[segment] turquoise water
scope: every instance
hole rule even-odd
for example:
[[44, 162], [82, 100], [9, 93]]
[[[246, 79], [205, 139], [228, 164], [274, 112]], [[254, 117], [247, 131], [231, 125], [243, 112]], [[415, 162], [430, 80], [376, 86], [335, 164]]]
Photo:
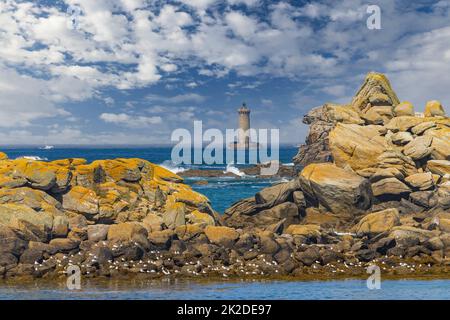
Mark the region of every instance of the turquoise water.
[[258, 300], [271, 299], [277, 300], [281, 299], [288, 300], [353, 300], [358, 299], [383, 300], [387, 299], [416, 300], [437, 299], [450, 300], [450, 280], [397, 280], [382, 281], [380, 290], [368, 290], [365, 280], [315, 281], [268, 281], [222, 282], [200, 283], [192, 281], [166, 281], [157, 280], [126, 283], [112, 281], [101, 284], [83, 284], [81, 291], [73, 291], [67, 290], [62, 282], [57, 286], [48, 286], [38, 283], [26, 286], [0, 286], [0, 299], [105, 299], [109, 300], [118, 299], [129, 299], [138, 300], [142, 299], [159, 300], [171, 299], [190, 300], [205, 299], [209, 300], [218, 299], [249, 300], [254, 299]]

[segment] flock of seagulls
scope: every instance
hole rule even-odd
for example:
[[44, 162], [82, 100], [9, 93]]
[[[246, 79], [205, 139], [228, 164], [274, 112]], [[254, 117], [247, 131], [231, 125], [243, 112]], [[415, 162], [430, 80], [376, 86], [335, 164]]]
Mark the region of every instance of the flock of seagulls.
[[[184, 255], [179, 251], [173, 251], [173, 256], [169, 257], [166, 252], [162, 252], [158, 250], [153, 250], [148, 253], [148, 258], [143, 260], [141, 259], [137, 261], [131, 260], [128, 261], [123, 257], [113, 260], [111, 259], [107, 260], [106, 267], [111, 271], [125, 271], [139, 273], [153, 274], [156, 276], [168, 276], [181, 273], [197, 277], [211, 274], [220, 275], [225, 278], [231, 275], [249, 276], [255, 276], [273, 273], [278, 274], [282, 271], [281, 266], [274, 260], [267, 260], [267, 255], [262, 254], [257, 256], [257, 263], [254, 260], [246, 261], [244, 259], [234, 258], [230, 266], [203, 263], [198, 259], [189, 261], [185, 261], [182, 267], [170, 268], [170, 263], [178, 256]], [[432, 267], [432, 264], [427, 264], [400, 262], [396, 262], [390, 261], [389, 265], [382, 257], [369, 262], [353, 261], [346, 261], [338, 260], [333, 263], [328, 263], [322, 266], [318, 260], [312, 266], [313, 270], [321, 269], [326, 272], [337, 273], [346, 273], [350, 270], [364, 269], [374, 263], [378, 265], [384, 270], [394, 270], [398, 268], [412, 272]], [[67, 267], [75, 265], [79, 266], [84, 274], [90, 274], [96, 270], [95, 264], [99, 261], [99, 257], [92, 252], [88, 252], [86, 259], [82, 252], [79, 252], [71, 255], [63, 254], [52, 256], [48, 259], [41, 262], [35, 261], [34, 266], [35, 271], [55, 266], [60, 274], [64, 274]], [[114, 244], [111, 248], [113, 252], [121, 249], [123, 244]], [[93, 244], [94, 247], [103, 246], [107, 246], [106, 242]], [[165, 265], [165, 262], [169, 262], [169, 266]]]

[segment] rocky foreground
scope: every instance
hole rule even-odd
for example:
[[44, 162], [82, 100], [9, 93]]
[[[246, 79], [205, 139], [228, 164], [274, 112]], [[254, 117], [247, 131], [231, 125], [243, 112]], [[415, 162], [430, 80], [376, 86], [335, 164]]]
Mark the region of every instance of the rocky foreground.
[[137, 275], [144, 277], [258, 277], [291, 276], [299, 278], [329, 278], [366, 275], [367, 266], [377, 264], [385, 276], [420, 276], [447, 277], [450, 273], [450, 121], [439, 102], [431, 101], [426, 105], [424, 114], [416, 113], [410, 103], [399, 101], [386, 78], [382, 74], [370, 73], [350, 105], [327, 104], [312, 110], [304, 119], [312, 127], [305, 143], [294, 160], [305, 168], [291, 180], [263, 189], [253, 197], [237, 202], [221, 216], [212, 209], [208, 199], [184, 184], [182, 178], [150, 162], [138, 159], [101, 160], [88, 164], [82, 159], [70, 159], [47, 162], [24, 160], [10, 160], [2, 153], [0, 162], [0, 274], [4, 277], [62, 277], [69, 265], [78, 265], [85, 277], [115, 277]]

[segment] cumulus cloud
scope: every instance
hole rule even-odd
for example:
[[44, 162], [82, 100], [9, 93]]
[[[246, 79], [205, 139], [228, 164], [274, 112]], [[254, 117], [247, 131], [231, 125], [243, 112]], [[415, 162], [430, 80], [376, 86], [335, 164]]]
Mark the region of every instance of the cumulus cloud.
[[[448, 1], [422, 2], [378, 0], [382, 15], [382, 30], [368, 30], [366, 26], [366, 2], [362, 0], [322, 1], [299, 3], [281, 0], [272, 2], [256, 0], [175, 0], [170, 2], [138, 0], [72, 0], [39, 2], [5, 0], [0, 3], [0, 128], [37, 126], [47, 119], [65, 121], [78, 119], [76, 103], [97, 100], [111, 108], [119, 106], [104, 97], [104, 90], [114, 90], [126, 94], [132, 90], [147, 89], [162, 83], [176, 92], [171, 96], [152, 90], [142, 93], [141, 104], [178, 106], [185, 119], [192, 119], [196, 113], [181, 107], [206, 103], [206, 96], [196, 92], [212, 78], [221, 79], [231, 76], [230, 95], [238, 95], [240, 89], [260, 89], [263, 83], [283, 79], [294, 84], [290, 92], [291, 111], [286, 111], [284, 122], [292, 121], [287, 112], [304, 112], [323, 101], [324, 94], [340, 102], [358, 87], [365, 73], [375, 70], [387, 73], [400, 96], [421, 107], [428, 99], [441, 99], [447, 109], [450, 103], [449, 84], [450, 53], [449, 30], [450, 8]], [[114, 126], [132, 123], [135, 128], [158, 124], [157, 117], [148, 117], [117, 110], [106, 113], [100, 110], [91, 118]], [[68, 5], [81, 10], [67, 13]], [[179, 83], [169, 83], [170, 77], [178, 77]], [[80, 128], [70, 128], [73, 137]], [[132, 100], [123, 104], [139, 105]], [[287, 129], [295, 126], [280, 124]]]

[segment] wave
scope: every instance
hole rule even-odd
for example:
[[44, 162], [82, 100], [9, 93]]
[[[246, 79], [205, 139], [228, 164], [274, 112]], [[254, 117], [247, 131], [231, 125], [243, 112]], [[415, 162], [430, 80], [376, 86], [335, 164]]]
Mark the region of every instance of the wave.
[[183, 167], [177, 166], [171, 161], [169, 160], [167, 160], [162, 163], [158, 165], [170, 171], [175, 174], [186, 171], [187, 169]]
[[18, 159], [23, 159], [37, 161], [48, 161], [48, 158], [42, 157], [44, 158], [37, 156], [22, 156], [15, 158]]
[[233, 165], [233, 163], [229, 163], [231, 164], [228, 164], [224, 173], [232, 173], [240, 177], [245, 176], [245, 173], [240, 171], [238, 168]]
[[294, 163], [283, 163], [284, 166], [294, 166]]

